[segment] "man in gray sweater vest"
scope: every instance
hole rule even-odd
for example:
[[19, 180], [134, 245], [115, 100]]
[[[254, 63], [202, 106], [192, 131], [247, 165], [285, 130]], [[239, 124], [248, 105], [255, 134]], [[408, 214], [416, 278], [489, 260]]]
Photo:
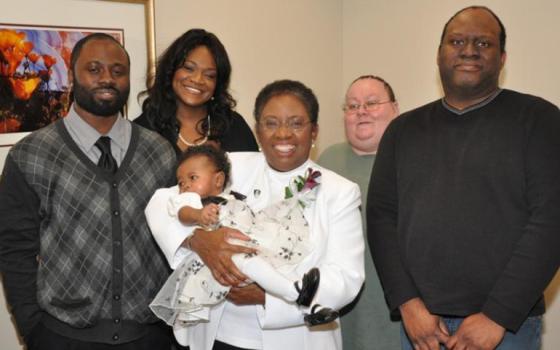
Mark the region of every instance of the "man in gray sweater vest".
[[29, 135], [16, 144], [9, 152], [0, 182], [0, 264], [7, 300], [19, 331], [29, 349], [101, 349], [110, 344], [112, 349], [170, 349], [171, 332], [159, 323], [147, 306], [169, 274], [166, 263], [151, 236], [143, 213], [146, 203], [157, 188], [169, 185], [172, 180], [176, 154], [166, 141], [156, 134], [131, 123], [119, 115], [129, 95], [129, 57], [122, 45], [109, 35], [96, 33], [86, 37], [77, 43], [72, 53], [69, 77], [75, 100], [67, 117]]

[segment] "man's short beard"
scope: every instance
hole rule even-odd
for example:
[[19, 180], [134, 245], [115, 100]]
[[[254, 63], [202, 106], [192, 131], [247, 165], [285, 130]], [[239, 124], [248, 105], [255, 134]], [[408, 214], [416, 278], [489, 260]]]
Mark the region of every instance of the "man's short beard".
[[128, 99], [129, 93], [129, 87], [124, 91], [120, 91], [113, 86], [107, 86], [101, 88], [112, 88], [116, 93], [116, 99], [112, 101], [99, 100], [95, 98], [95, 96], [93, 92], [84, 88], [76, 79], [74, 79], [73, 96], [77, 104], [86, 111], [96, 116], [105, 117], [110, 117], [116, 115], [122, 110]]

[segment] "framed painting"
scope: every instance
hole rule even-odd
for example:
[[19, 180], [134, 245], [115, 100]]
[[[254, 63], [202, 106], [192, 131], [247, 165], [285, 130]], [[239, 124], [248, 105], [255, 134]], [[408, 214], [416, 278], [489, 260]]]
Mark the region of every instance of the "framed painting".
[[123, 44], [133, 59], [131, 63], [131, 91], [126, 111], [132, 117], [138, 116], [140, 109], [137, 96], [140, 91], [144, 90], [147, 77], [151, 76], [155, 68], [154, 11], [153, 0], [105, 0], [91, 1], [69, 0], [55, 0], [46, 10], [55, 13], [68, 9], [70, 4], [81, 9], [79, 16], [55, 17], [43, 16], [40, 23], [37, 19], [26, 17], [25, 22], [33, 21], [32, 24], [20, 24], [17, 14], [12, 21], [7, 21], [7, 15], [0, 15], [0, 147], [9, 147], [29, 133], [65, 116], [69, 107], [68, 69], [71, 50], [76, 42], [88, 34], [95, 32], [102, 32], [110, 34]]
[[124, 45], [124, 33], [122, 29], [83, 28], [67, 27], [33, 26], [11, 24], [0, 24], [0, 134], [31, 132], [47, 125], [67, 115], [70, 103], [70, 95], [68, 79], [68, 71], [70, 64], [70, 55], [73, 47], [80, 39], [94, 32], [103, 32], [112, 36]]

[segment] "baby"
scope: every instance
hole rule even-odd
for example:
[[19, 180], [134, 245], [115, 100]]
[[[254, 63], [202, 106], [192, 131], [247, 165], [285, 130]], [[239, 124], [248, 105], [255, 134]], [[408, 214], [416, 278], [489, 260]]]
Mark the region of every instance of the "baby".
[[[253, 255], [241, 254], [235, 255], [231, 258], [242, 272], [268, 292], [289, 301], [305, 307], [310, 306], [319, 286], [320, 274], [318, 268], [312, 268], [298, 281], [291, 280], [278, 271], [279, 266], [292, 271], [309, 252], [309, 229], [301, 207], [301, 201], [295, 197], [281, 201], [255, 214], [243, 200], [244, 196], [233, 192], [225, 195], [224, 190], [229, 180], [230, 164], [225, 153], [212, 146], [204, 145], [190, 148], [180, 158], [177, 170], [178, 193], [169, 200], [168, 207], [169, 215], [174, 216], [183, 224], [212, 229], [222, 224], [239, 230], [251, 238], [249, 242], [235, 241], [235, 244], [247, 245], [256, 249], [258, 253]], [[230, 287], [220, 285], [213, 277], [210, 271], [198, 257], [184, 260], [168, 279], [150, 306], [155, 314], [172, 326], [186, 326], [209, 320], [209, 307], [224, 301]], [[311, 326], [330, 322], [338, 317], [338, 312], [315, 304], [304, 318], [305, 322]]]

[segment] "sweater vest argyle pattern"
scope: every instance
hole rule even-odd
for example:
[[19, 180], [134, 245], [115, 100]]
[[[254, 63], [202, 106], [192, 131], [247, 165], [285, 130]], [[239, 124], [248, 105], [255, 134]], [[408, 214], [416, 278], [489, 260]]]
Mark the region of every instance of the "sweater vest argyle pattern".
[[105, 173], [82, 153], [60, 121], [29, 135], [12, 149], [11, 154], [30, 187], [34, 190], [40, 200], [40, 249], [38, 279], [38, 301], [43, 310], [61, 321], [76, 327], [87, 327], [95, 324], [97, 320], [117, 317], [142, 323], [148, 323], [156, 320], [147, 306], [168, 276], [168, 267], [148, 228], [144, 214], [144, 208], [154, 191], [169, 184], [175, 164], [175, 155], [168, 143], [156, 134], [133, 124], [132, 136], [127, 153], [115, 175]]

